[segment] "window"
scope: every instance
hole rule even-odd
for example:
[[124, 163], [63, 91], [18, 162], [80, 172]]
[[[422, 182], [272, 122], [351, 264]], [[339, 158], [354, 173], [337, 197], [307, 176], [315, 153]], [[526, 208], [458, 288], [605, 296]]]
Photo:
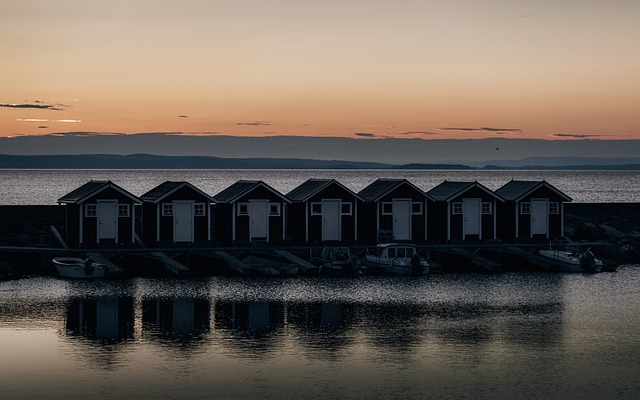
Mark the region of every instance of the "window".
[[173, 214], [173, 204], [171, 203], [163, 203], [162, 206], [162, 215], [165, 216], [172, 216]]
[[423, 211], [423, 203], [419, 202], [412, 202], [411, 206], [412, 210], [412, 215], [422, 215]]
[[280, 216], [281, 204], [279, 203], [269, 203], [268, 208], [269, 206], [269, 216]]
[[315, 203], [311, 203], [311, 215], [322, 215], [322, 203], [318, 202], [313, 202]]
[[531, 204], [528, 202], [522, 202], [524, 203], [520, 203], [520, 213], [523, 214], [530, 214], [531, 211], [530, 210]]
[[118, 216], [121, 217], [129, 217], [129, 213], [130, 209], [129, 204], [118, 204]]
[[203, 203], [194, 203], [194, 215], [197, 216], [204, 216], [205, 214], [205, 204]]
[[393, 203], [389, 202], [383, 202], [382, 204], [381, 202], [382, 208], [382, 214], [385, 215], [392, 215], [393, 207]]
[[85, 216], [88, 217], [96, 217], [97, 215], [97, 205], [95, 204], [86, 204], [85, 207]]
[[237, 215], [240, 216], [247, 216], [249, 213], [249, 207], [248, 203], [238, 203]]
[[549, 213], [552, 214], [559, 214], [559, 203], [557, 202], [550, 202], [549, 205]]
[[463, 206], [462, 202], [456, 202], [452, 203], [452, 213], [455, 214], [462, 214], [463, 212]]
[[492, 203], [488, 202], [482, 202], [482, 214], [492, 214]]
[[344, 215], [352, 215], [352, 203], [348, 202], [344, 202], [342, 203], [341, 204], [341, 214]]

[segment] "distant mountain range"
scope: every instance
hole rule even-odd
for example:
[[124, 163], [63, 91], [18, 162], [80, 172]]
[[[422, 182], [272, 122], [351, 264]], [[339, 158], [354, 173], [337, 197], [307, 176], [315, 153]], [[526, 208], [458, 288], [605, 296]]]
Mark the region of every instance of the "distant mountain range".
[[433, 169], [469, 170], [474, 169], [521, 169], [540, 170], [579, 169], [618, 170], [640, 170], [640, 159], [616, 159], [562, 158], [558, 157], [534, 158], [519, 160], [496, 161], [492, 164], [479, 166], [446, 163], [438, 164], [417, 163], [401, 164], [393, 164], [357, 161], [299, 159], [293, 158], [227, 158], [203, 156], [165, 156], [145, 154], [119, 155], [109, 154], [73, 154], [69, 155], [0, 155], [0, 168], [5, 169]]

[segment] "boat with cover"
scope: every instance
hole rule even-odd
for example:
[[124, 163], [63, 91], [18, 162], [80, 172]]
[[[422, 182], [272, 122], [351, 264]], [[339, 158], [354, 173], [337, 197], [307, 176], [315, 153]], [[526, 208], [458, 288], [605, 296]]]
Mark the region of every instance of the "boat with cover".
[[339, 275], [354, 274], [359, 271], [357, 258], [352, 255], [350, 249], [347, 247], [324, 247], [317, 258], [312, 259], [313, 263], [318, 265], [319, 269], [318, 273], [330, 275]]
[[603, 262], [599, 259], [595, 257], [593, 253], [588, 249], [582, 252], [566, 250], [543, 249], [538, 251], [538, 254], [546, 259], [551, 260], [553, 266], [560, 272], [575, 272], [594, 273], [601, 272], [604, 266]]
[[78, 279], [101, 278], [105, 276], [107, 272], [106, 265], [96, 262], [90, 258], [72, 257], [57, 257], [52, 260], [58, 273], [61, 277]]
[[372, 272], [380, 272], [393, 275], [426, 275], [429, 273], [430, 265], [427, 259], [420, 257], [415, 245], [409, 244], [386, 243], [378, 245], [374, 254], [367, 254], [364, 258], [364, 265]]

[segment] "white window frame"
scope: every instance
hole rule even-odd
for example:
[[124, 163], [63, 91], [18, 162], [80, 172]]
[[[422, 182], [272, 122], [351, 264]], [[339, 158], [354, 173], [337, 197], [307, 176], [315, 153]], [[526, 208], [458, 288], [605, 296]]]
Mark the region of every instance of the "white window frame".
[[560, 212], [560, 206], [559, 202], [549, 202], [549, 214], [559, 214]]
[[524, 215], [528, 215], [531, 214], [531, 203], [529, 202], [524, 202], [520, 203], [520, 214]]
[[238, 203], [237, 206], [237, 216], [248, 216], [249, 214], [249, 203], [245, 202], [243, 203]]
[[162, 203], [162, 216], [173, 216], [173, 203]]
[[[414, 215], [422, 215], [423, 213], [424, 207], [424, 203], [420, 202], [412, 202], [411, 205], [411, 214]], [[418, 210], [414, 210], [414, 207], [418, 207]]]
[[393, 203], [391, 202], [382, 202], [381, 205], [381, 214], [384, 215], [392, 215], [393, 213]]
[[117, 204], [118, 210], [118, 217], [129, 217], [130, 215], [130, 205], [125, 203], [119, 203]]
[[452, 214], [457, 215], [463, 214], [463, 203], [461, 202], [452, 202]]
[[481, 205], [481, 214], [485, 215], [489, 215], [493, 214], [493, 203], [489, 202], [482, 202]]
[[311, 202], [310, 205], [311, 209], [310, 210], [310, 215], [315, 216], [321, 216], [322, 214], [322, 203], [320, 202]]
[[205, 203], [194, 203], [194, 216], [205, 216], [206, 214]]
[[85, 204], [85, 217], [97, 217], [97, 204]]
[[[341, 209], [341, 215], [352, 215], [353, 211], [353, 204], [350, 202], [341, 202], [340, 211]], [[345, 208], [347, 208], [346, 212], [345, 209]]]
[[[277, 203], [273, 202], [275, 203], [268, 203], [268, 214], [270, 217], [273, 216], [280, 216], [281, 214], [281, 203]], [[275, 207], [275, 211], [271, 208]]]

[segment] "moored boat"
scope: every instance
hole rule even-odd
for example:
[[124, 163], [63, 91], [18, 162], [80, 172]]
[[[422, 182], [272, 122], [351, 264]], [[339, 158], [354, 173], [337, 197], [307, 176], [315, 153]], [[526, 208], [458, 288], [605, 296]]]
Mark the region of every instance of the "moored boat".
[[538, 254], [546, 259], [551, 260], [553, 266], [560, 272], [573, 272], [596, 273], [602, 271], [604, 265], [602, 261], [594, 256], [594, 254], [589, 250], [579, 252], [568, 250], [543, 249], [538, 251]]
[[367, 254], [363, 260], [366, 267], [373, 272], [380, 272], [385, 274], [398, 275], [425, 275], [429, 273], [430, 265], [427, 259], [420, 257], [415, 246], [411, 244], [386, 243], [388, 244], [378, 244], [375, 254]]
[[80, 279], [101, 278], [105, 276], [107, 272], [107, 269], [105, 265], [94, 261], [90, 258], [72, 257], [57, 257], [52, 260], [60, 277]]
[[355, 274], [359, 272], [357, 258], [352, 255], [350, 249], [347, 247], [326, 247], [321, 250], [320, 256], [312, 261], [319, 266], [319, 273], [329, 275], [342, 275]]

